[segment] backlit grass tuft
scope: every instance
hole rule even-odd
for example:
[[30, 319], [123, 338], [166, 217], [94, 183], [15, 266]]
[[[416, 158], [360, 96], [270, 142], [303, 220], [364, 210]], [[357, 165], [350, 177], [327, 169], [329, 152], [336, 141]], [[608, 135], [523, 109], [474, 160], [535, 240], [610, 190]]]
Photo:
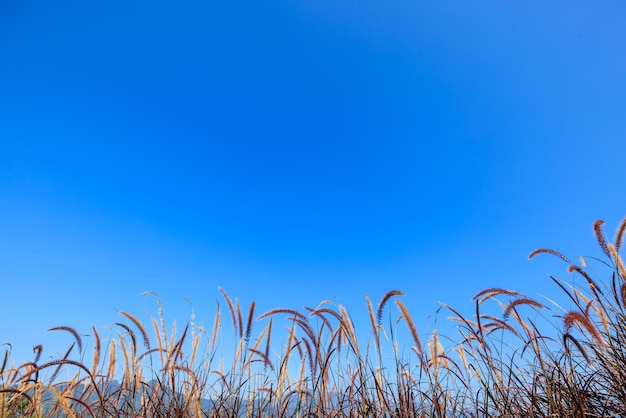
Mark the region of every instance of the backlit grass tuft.
[[[218, 304], [209, 330], [191, 320], [182, 327], [166, 325], [161, 304], [156, 294], [159, 313], [144, 324], [134, 314], [123, 312], [111, 338], [102, 338], [93, 326], [88, 346], [81, 333], [69, 326], [57, 326], [50, 331], [66, 333], [71, 343], [58, 359], [41, 361], [43, 346], [34, 346], [32, 360], [16, 364], [6, 343], [0, 361], [0, 417], [11, 417], [459, 417], [626, 417], [626, 270], [619, 254], [626, 229], [625, 218], [612, 242], [604, 236], [602, 220], [592, 224], [604, 259], [593, 262], [606, 273], [601, 278], [583, 257], [577, 265], [558, 251], [543, 248], [533, 251], [529, 257], [552, 256], [562, 260], [576, 280], [568, 282], [552, 277], [556, 289], [571, 307], [566, 309], [548, 299], [542, 302], [510, 289], [488, 288], [474, 296], [473, 316], [462, 315], [458, 309], [443, 305], [458, 333], [444, 336], [435, 331], [421, 336], [399, 289], [383, 294], [377, 306], [365, 295], [371, 329], [366, 339], [358, 335], [349, 310], [326, 301], [314, 308], [279, 307], [258, 315], [254, 301], [247, 309], [220, 287], [225, 309]], [[223, 327], [230, 327], [235, 337], [229, 359], [217, 358]], [[386, 311], [397, 321], [384, 325], [382, 319]], [[399, 341], [410, 341], [409, 347], [401, 348]]]

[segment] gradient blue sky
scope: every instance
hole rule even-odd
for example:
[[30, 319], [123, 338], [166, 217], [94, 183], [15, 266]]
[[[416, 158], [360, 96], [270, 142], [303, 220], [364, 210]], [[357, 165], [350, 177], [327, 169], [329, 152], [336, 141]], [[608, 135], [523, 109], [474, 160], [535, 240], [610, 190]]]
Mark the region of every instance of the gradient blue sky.
[[368, 324], [363, 296], [368, 292], [375, 301], [391, 288], [406, 291], [405, 302], [424, 332], [440, 301], [472, 311], [471, 297], [483, 287], [511, 287], [535, 297], [558, 293], [546, 274], [567, 278], [566, 266], [548, 257], [527, 261], [527, 255], [537, 247], [552, 247], [571, 256], [599, 254], [590, 228], [594, 219], [605, 219], [610, 238], [626, 212], [626, 4], [622, 1], [310, 1], [288, 0], [249, 2], [113, 0], [104, 2], [4, 0], [0, 5], [0, 320], [0, 342], [12, 342], [16, 360], [29, 355], [32, 346], [42, 342], [49, 356], [68, 347], [69, 338], [44, 332], [52, 326], [68, 325], [88, 334], [91, 323], [100, 328], [120, 321], [116, 309], [132, 312], [144, 319], [157, 310], [154, 301], [138, 294], [150, 290], [162, 296], [168, 320], [187, 321], [191, 310], [182, 298], [190, 298], [199, 321], [211, 322], [220, 285], [245, 306], [256, 299], [259, 313], [274, 307], [301, 307], [329, 299], [347, 306], [356, 321]]

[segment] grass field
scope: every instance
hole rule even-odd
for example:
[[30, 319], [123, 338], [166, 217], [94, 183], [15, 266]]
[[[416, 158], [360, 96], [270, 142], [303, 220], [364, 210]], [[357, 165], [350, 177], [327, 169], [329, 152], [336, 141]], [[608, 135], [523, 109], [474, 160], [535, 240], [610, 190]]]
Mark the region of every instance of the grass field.
[[[602, 220], [594, 223], [596, 237], [603, 254], [603, 259], [579, 259], [577, 264], [552, 249], [536, 249], [528, 257], [553, 256], [565, 262], [576, 281], [563, 281], [553, 277], [555, 291], [573, 308], [564, 309], [551, 300], [537, 300], [512, 290], [496, 288], [485, 289], [474, 296], [474, 314], [469, 318], [453, 307], [442, 305], [442, 312], [457, 327], [456, 335], [440, 335], [436, 330], [423, 336], [402, 299], [403, 293], [393, 289], [376, 301], [366, 297], [370, 320], [368, 338], [358, 335], [350, 313], [342, 306], [334, 306], [329, 302], [299, 310], [279, 308], [258, 314], [254, 302], [246, 308], [220, 288], [222, 301], [217, 307], [213, 324], [207, 330], [192, 320], [178, 328], [166, 325], [160, 300], [156, 297], [160, 312], [144, 324], [131, 312], [122, 312], [112, 338], [102, 338], [93, 326], [87, 346], [80, 331], [64, 325], [52, 329], [67, 334], [71, 344], [59, 359], [41, 361], [43, 346], [35, 346], [32, 360], [16, 364], [6, 343], [0, 361], [0, 416], [139, 417], [551, 417], [626, 417], [626, 269], [619, 254], [626, 229], [624, 218], [611, 242], [605, 237]], [[233, 330], [232, 354], [227, 361], [216, 356], [225, 326]], [[399, 341], [411, 341], [410, 347], [401, 346]], [[388, 314], [393, 320], [383, 323]]]

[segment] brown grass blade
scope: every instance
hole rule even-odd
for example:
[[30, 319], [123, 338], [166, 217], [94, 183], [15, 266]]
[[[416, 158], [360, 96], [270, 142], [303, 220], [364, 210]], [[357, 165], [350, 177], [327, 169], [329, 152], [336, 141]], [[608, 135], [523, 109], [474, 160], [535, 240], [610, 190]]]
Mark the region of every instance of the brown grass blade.
[[47, 330], [48, 331], [54, 331], [61, 330], [66, 331], [72, 334], [74, 337], [76, 341], [79, 351], [80, 352], [82, 352], [82, 340], [80, 335], [74, 328], [67, 326], [57, 326], [59, 327], [54, 327]]
[[528, 259], [531, 259], [537, 255], [543, 253], [551, 254], [559, 258], [568, 263], [571, 263], [569, 259], [559, 252], [556, 251], [551, 249], [544, 248], [540, 248], [535, 250], [529, 254]]
[[142, 335], [144, 345], [147, 350], [150, 350], [150, 341], [147, 333], [142, 323], [133, 315], [127, 312], [123, 311], [119, 313], [132, 321], [139, 330]]
[[622, 244], [624, 235], [626, 231], [626, 217], [624, 217], [617, 230], [614, 242], [615, 242], [615, 247], [618, 252], [620, 251]]
[[253, 301], [250, 306], [245, 330], [244, 341], [249, 342], [251, 335], [255, 306], [255, 302]]
[[594, 324], [590, 321], [588, 317], [581, 313], [576, 311], [570, 311], [565, 315], [564, 319], [564, 323], [566, 332], [569, 332], [572, 326], [576, 324], [580, 325], [583, 329], [587, 331], [588, 333], [597, 344], [603, 347], [605, 344], [600, 335], [600, 334]]
[[405, 306], [399, 298], [395, 301], [407, 323], [412, 336], [418, 350], [421, 353], [423, 349], [418, 333], [412, 318], [409, 312]]
[[404, 292], [397, 290], [391, 290], [385, 294], [379, 303], [376, 317], [377, 319], [377, 325], [381, 327], [382, 321], [383, 311], [386, 304], [391, 297], [396, 296], [404, 296]]
[[602, 226], [605, 222], [602, 220], [598, 220], [594, 222], [593, 227], [594, 232], [596, 236], [598, 242], [603, 252], [609, 257], [610, 257], [610, 252], [609, 252], [606, 240], [602, 231]]

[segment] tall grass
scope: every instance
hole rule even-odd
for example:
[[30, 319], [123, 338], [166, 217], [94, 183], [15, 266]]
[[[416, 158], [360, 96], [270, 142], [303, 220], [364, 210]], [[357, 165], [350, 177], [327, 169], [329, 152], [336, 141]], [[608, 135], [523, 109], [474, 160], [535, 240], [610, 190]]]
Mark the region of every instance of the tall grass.
[[[625, 217], [612, 243], [604, 237], [602, 220], [594, 223], [594, 230], [604, 258], [592, 261], [607, 274], [603, 281], [583, 257], [578, 265], [551, 248], [534, 250], [528, 258], [544, 256], [559, 257], [581, 284], [552, 277], [556, 289], [572, 307], [565, 309], [548, 299], [541, 301], [509, 289], [489, 288], [474, 295], [474, 315], [465, 316], [453, 307], [443, 305], [458, 334], [444, 337], [435, 330], [424, 337], [397, 289], [384, 294], [376, 306], [366, 297], [371, 332], [368, 339], [359, 338], [348, 310], [326, 301], [314, 308], [276, 308], [258, 315], [254, 301], [247, 309], [220, 288], [223, 303], [218, 305], [209, 330], [191, 320], [180, 329], [166, 324], [161, 303], [155, 294], [159, 312], [145, 324], [129, 312], [121, 312], [113, 336], [103, 339], [93, 326], [89, 347], [83, 340], [83, 335], [71, 327], [59, 326], [50, 331], [66, 333], [71, 343], [63, 355], [53, 361], [41, 361], [43, 346], [34, 346], [32, 360], [17, 365], [11, 358], [10, 345], [6, 344], [0, 362], [0, 416], [137, 417], [359, 417], [595, 417], [626, 416], [626, 269], [619, 255], [626, 227]], [[232, 355], [227, 361], [216, 356], [223, 327], [232, 327], [235, 336]], [[396, 320], [385, 326], [382, 319], [386, 311]], [[400, 348], [400, 334], [411, 346], [406, 350]]]

